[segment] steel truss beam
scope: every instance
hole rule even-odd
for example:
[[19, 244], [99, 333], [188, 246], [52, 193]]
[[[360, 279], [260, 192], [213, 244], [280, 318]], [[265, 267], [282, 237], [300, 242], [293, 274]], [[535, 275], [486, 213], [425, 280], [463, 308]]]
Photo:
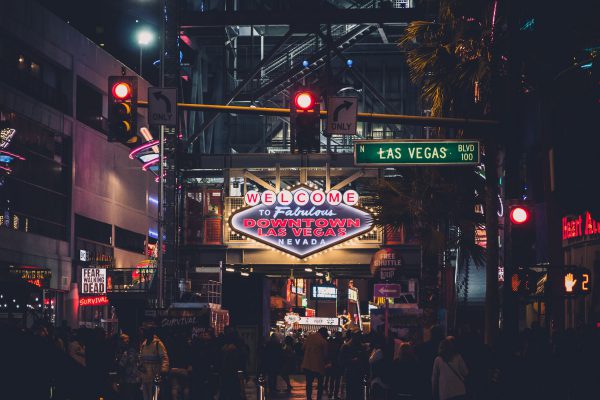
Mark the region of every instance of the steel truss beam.
[[402, 9], [396, 8], [344, 9], [328, 8], [310, 9], [303, 8], [281, 11], [265, 10], [188, 12], [181, 16], [181, 29], [185, 32], [198, 28], [211, 27], [223, 27], [233, 25], [247, 26], [254, 25], [284, 25], [295, 26], [301, 21], [303, 25], [335, 24], [361, 24], [408, 23], [415, 20], [420, 20], [424, 18], [423, 12], [414, 8], [406, 8]]

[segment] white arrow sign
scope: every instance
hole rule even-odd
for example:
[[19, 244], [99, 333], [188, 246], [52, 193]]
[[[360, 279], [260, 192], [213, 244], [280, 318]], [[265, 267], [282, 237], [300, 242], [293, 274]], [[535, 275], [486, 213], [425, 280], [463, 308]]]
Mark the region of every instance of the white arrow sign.
[[150, 87], [148, 90], [148, 125], [162, 125], [166, 127], [176, 127], [177, 113], [177, 92], [176, 88], [166, 88]]
[[326, 132], [329, 134], [352, 135], [356, 135], [356, 122], [358, 98], [354, 97], [329, 97], [327, 104], [327, 112], [328, 110]]

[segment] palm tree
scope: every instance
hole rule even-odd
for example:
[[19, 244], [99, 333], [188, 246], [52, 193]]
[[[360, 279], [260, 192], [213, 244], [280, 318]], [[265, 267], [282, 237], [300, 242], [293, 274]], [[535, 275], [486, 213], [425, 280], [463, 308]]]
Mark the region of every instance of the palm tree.
[[[407, 61], [413, 82], [422, 84], [422, 100], [430, 106], [432, 116], [443, 116], [478, 117], [487, 116], [492, 112], [493, 84], [495, 67], [493, 54], [496, 2], [491, 5], [475, 0], [441, 0], [439, 16], [436, 22], [416, 21], [409, 24], [399, 42], [400, 46], [407, 50]], [[455, 180], [447, 179], [442, 172], [414, 172], [412, 178], [418, 181], [406, 181], [403, 186], [390, 184], [389, 192], [383, 191], [380, 205], [391, 207], [382, 207], [378, 223], [396, 226], [404, 222], [426, 221], [417, 225], [422, 241], [441, 235], [432, 233], [444, 219], [459, 232], [456, 243], [449, 243], [461, 247], [463, 263], [471, 256], [476, 259], [482, 256], [474, 242], [473, 228], [481, 222], [473, 211], [475, 202], [483, 202], [475, 196], [477, 182], [469, 178], [475, 175], [472, 171], [456, 171], [452, 172]], [[487, 137], [485, 141], [485, 189], [477, 193], [485, 193], [485, 223], [487, 239], [486, 272], [485, 334], [487, 343], [492, 344], [497, 335], [498, 317], [498, 294], [497, 271], [499, 261], [497, 203], [497, 146], [494, 140]], [[406, 190], [407, 182], [413, 185], [447, 183], [438, 190], [421, 191], [412, 189]], [[467, 137], [470, 132], [466, 129], [454, 131], [438, 129], [438, 137]], [[406, 211], [402, 210], [396, 202], [405, 202], [408, 207]], [[432, 212], [428, 207], [438, 207]]]

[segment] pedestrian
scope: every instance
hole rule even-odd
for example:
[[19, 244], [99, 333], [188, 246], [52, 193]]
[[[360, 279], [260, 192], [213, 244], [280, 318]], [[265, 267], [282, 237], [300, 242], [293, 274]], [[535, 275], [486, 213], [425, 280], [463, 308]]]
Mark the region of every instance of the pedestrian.
[[162, 376], [168, 373], [169, 369], [169, 359], [167, 351], [162, 341], [155, 334], [154, 327], [148, 326], [143, 329], [144, 338], [140, 348], [139, 358], [140, 362], [141, 383], [143, 398], [145, 400], [152, 400], [153, 388], [154, 381], [157, 376]]
[[180, 333], [174, 334], [174, 336], [169, 349], [170, 357], [169, 357], [171, 366], [169, 372], [169, 380], [171, 391], [171, 400], [188, 400], [190, 397], [190, 381], [189, 377], [191, 368], [190, 363], [190, 353], [191, 347], [190, 340], [184, 335]]
[[391, 384], [394, 394], [410, 398], [422, 398], [423, 391], [425, 385], [420, 379], [421, 374], [419, 373], [417, 360], [416, 359], [413, 346], [408, 342], [404, 342], [399, 346], [398, 357], [393, 363]]
[[339, 356], [343, 340], [340, 332], [335, 332], [329, 340], [328, 343], [328, 358], [330, 361], [330, 365], [327, 369], [327, 373], [329, 376], [328, 386], [326, 387], [329, 399], [339, 400], [340, 387], [342, 372], [342, 368], [339, 361]]
[[85, 347], [81, 338], [80, 332], [76, 331], [73, 335], [72, 339], [68, 346], [68, 355], [80, 365], [84, 367], [86, 366]]
[[138, 368], [139, 359], [138, 354], [138, 347], [136, 341], [131, 339], [128, 334], [121, 334], [119, 338], [119, 346], [116, 357], [117, 361], [118, 390], [120, 400], [136, 400], [139, 398], [140, 390], [140, 378]]
[[286, 390], [289, 394], [293, 388], [291, 384], [290, 378], [290, 374], [294, 373], [295, 367], [295, 362], [294, 341], [291, 336], [286, 336], [284, 340], [282, 351], [282, 365], [280, 374], [282, 378], [287, 385]]
[[433, 396], [434, 400], [461, 400], [466, 399], [467, 391], [465, 381], [468, 374], [468, 369], [462, 357], [457, 351], [454, 337], [449, 336], [440, 343], [439, 350], [439, 354], [434, 361], [431, 381], [432, 383]]
[[272, 333], [266, 343], [263, 350], [262, 357], [262, 370], [266, 375], [269, 389], [271, 394], [275, 395], [277, 388], [277, 380], [282, 364], [283, 358], [282, 347], [276, 334]]
[[220, 350], [220, 383], [219, 398], [222, 400], [239, 400], [245, 397], [243, 383], [240, 375], [245, 373], [246, 360], [244, 344], [234, 329], [228, 326], [224, 333], [223, 340], [223, 344]]
[[194, 400], [204, 400], [213, 399], [216, 391], [217, 383], [213, 379], [217, 373], [217, 364], [218, 350], [216, 346], [216, 341], [211, 330], [207, 330], [198, 333], [198, 336], [192, 340], [191, 355], [191, 395]]
[[307, 400], [312, 400], [312, 386], [315, 379], [317, 379], [317, 400], [321, 400], [324, 387], [323, 382], [327, 361], [327, 342], [328, 332], [326, 328], [322, 327], [315, 333], [310, 334], [306, 339], [304, 346], [304, 357], [301, 367], [306, 377], [306, 394]]
[[342, 346], [340, 352], [340, 363], [344, 370], [344, 378], [346, 390], [346, 400], [357, 400], [362, 398], [363, 382], [368, 370], [368, 356], [362, 345], [362, 336], [360, 332], [351, 333], [349, 330], [349, 341]]

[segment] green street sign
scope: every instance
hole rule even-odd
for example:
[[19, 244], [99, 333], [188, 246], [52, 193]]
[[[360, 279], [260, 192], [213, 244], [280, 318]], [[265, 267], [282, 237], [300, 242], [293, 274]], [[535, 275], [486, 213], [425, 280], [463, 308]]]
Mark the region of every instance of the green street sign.
[[474, 165], [480, 163], [480, 145], [478, 140], [401, 140], [355, 140], [354, 145], [354, 165], [359, 166], [415, 166]]

